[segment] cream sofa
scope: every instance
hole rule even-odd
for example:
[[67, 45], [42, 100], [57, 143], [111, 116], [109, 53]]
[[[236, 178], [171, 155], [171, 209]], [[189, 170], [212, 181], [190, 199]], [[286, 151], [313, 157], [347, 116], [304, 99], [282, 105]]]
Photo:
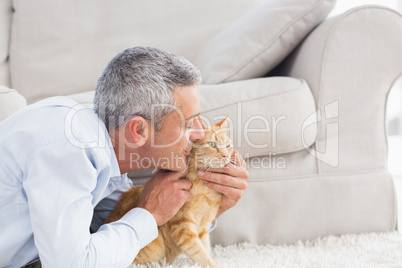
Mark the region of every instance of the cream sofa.
[[[396, 226], [396, 200], [392, 178], [387, 169], [387, 143], [385, 127], [385, 115], [387, 96], [392, 85], [402, 73], [402, 17], [397, 12], [381, 7], [367, 6], [351, 10], [339, 16], [324, 20], [336, 1], [328, 0], [243, 0], [195, 0], [149, 1], [129, 0], [113, 1], [101, 0], [95, 1], [1, 0], [0, 8], [0, 121], [28, 104], [53, 95], [67, 95], [86, 105], [92, 101], [94, 86], [108, 60], [125, 48], [140, 45], [154, 46], [183, 55], [195, 64], [203, 74], [204, 84], [200, 86], [202, 116], [212, 122], [230, 113], [229, 130], [236, 147], [247, 160], [250, 173], [248, 188], [238, 205], [220, 217], [218, 226], [212, 236], [213, 242], [225, 245], [245, 241], [253, 243], [289, 243], [331, 234], [355, 233], [394, 230]], [[149, 170], [130, 174], [138, 185], [152, 174]]]

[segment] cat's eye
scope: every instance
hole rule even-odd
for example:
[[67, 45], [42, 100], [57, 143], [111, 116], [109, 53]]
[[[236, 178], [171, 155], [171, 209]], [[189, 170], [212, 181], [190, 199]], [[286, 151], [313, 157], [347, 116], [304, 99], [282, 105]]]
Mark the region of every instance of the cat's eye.
[[216, 143], [214, 142], [208, 142], [208, 146], [212, 148], [215, 148], [216, 147]]
[[226, 148], [230, 148], [231, 146], [231, 144], [230, 143], [226, 143]]

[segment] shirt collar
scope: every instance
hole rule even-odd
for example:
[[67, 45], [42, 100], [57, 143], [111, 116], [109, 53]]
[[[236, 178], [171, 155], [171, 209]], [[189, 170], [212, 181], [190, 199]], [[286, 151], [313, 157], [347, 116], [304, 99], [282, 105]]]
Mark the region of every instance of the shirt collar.
[[111, 139], [104, 122], [98, 116], [99, 126], [99, 133], [100, 137], [105, 137], [105, 144], [109, 150], [110, 154], [110, 161], [111, 167], [110, 165], [111, 173], [111, 177], [121, 177], [122, 175], [119, 167], [118, 162]]

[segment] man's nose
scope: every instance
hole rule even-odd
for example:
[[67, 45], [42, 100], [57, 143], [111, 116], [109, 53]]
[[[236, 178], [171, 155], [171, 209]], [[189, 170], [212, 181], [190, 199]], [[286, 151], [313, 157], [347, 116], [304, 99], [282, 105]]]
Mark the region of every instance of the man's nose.
[[204, 130], [199, 121], [200, 120], [195, 120], [194, 125], [194, 126], [191, 130], [191, 132], [190, 137], [189, 137], [191, 141], [195, 141], [200, 140], [204, 138]]

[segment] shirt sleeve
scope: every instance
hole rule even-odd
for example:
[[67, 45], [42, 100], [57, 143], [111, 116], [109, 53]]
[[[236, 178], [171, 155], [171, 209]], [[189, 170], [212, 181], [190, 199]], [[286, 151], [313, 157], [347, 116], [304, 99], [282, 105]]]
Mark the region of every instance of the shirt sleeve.
[[217, 225], [217, 220], [214, 221], [214, 223], [213, 221], [209, 230], [209, 232], [211, 232], [216, 229]]
[[66, 142], [57, 142], [37, 149], [29, 158], [28, 164], [23, 182], [23, 186], [27, 196], [35, 244], [38, 250], [41, 261], [44, 267], [126, 267], [131, 264], [140, 249], [156, 238], [158, 234], [156, 223], [149, 211], [137, 208], [130, 211], [120, 220], [112, 223], [103, 225], [96, 233], [91, 234], [89, 229], [93, 215], [92, 192], [96, 186], [99, 170], [98, 166], [103, 164], [97, 157], [96, 150], [78, 148]]
[[133, 185], [132, 181], [126, 176], [128, 175], [123, 175], [125, 179], [125, 181], [122, 186], [117, 189], [111, 194], [103, 199], [98, 203], [94, 209], [94, 213], [90, 229], [92, 233], [96, 232], [106, 219], [112, 212], [120, 199], [122, 193], [123, 193], [129, 190]]

